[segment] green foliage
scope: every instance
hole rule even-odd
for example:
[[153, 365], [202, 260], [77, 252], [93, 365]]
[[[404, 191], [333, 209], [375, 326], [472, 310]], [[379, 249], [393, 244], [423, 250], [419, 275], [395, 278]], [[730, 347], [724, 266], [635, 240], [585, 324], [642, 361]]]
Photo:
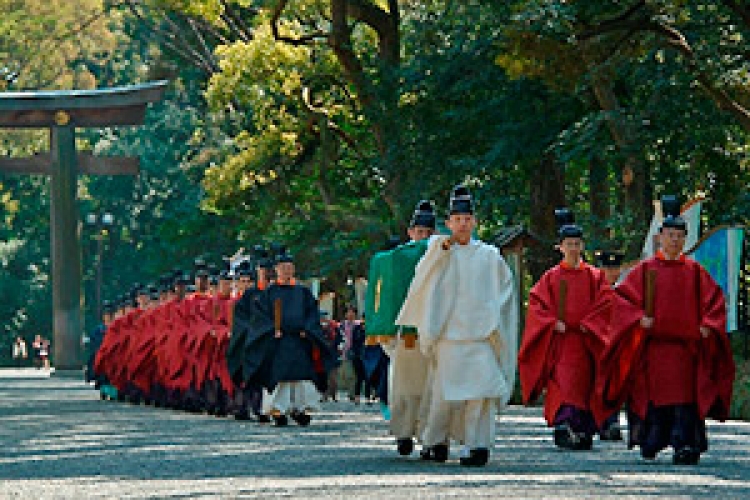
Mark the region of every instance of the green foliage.
[[[117, 221], [104, 242], [104, 298], [114, 298], [136, 282], [147, 282], [173, 267], [187, 268], [199, 253], [215, 261], [242, 246], [281, 240], [297, 254], [302, 270], [329, 277], [327, 288], [340, 288], [347, 275], [364, 275], [370, 254], [391, 234], [402, 235], [415, 202], [433, 198], [442, 214], [452, 185], [468, 182], [479, 201], [480, 235], [489, 238], [504, 224], [526, 224], [550, 244], [555, 227], [546, 224], [557, 202], [571, 205], [589, 235], [587, 247], [640, 248], [651, 199], [661, 194], [704, 195], [707, 226], [750, 220], [748, 145], [750, 84], [746, 50], [750, 27], [733, 2], [536, 0], [465, 2], [443, 0], [387, 1], [349, 0], [344, 26], [335, 24], [335, 3], [328, 0], [152, 0], [136, 2], [6, 0], [0, 22], [0, 55], [4, 90], [112, 86], [168, 77], [173, 83], [165, 101], [150, 108], [143, 128], [88, 131], [79, 134], [80, 145], [102, 155], [140, 155], [143, 172], [137, 179], [92, 177], [80, 179], [81, 213], [110, 211]], [[44, 178], [4, 177], [0, 179], [0, 309], [6, 328], [0, 349], [12, 333], [49, 333], [49, 252], [47, 183]], [[22, 156], [48, 149], [46, 134], [35, 131], [2, 131], [0, 143], [4, 156]], [[87, 326], [91, 326], [96, 245], [91, 228], [82, 227]], [[624, 179], [633, 171], [639, 192], [630, 192]], [[545, 258], [544, 250], [532, 250], [533, 257]]]

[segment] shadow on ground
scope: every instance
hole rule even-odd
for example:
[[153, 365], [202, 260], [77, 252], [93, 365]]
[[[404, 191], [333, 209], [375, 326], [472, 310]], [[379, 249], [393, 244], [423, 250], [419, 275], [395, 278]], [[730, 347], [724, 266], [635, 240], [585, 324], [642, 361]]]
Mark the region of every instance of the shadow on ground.
[[673, 467], [668, 453], [652, 464], [642, 463], [636, 451], [628, 451], [623, 443], [596, 443], [594, 452], [568, 453], [555, 450], [539, 409], [513, 407], [498, 418], [498, 437], [490, 465], [481, 469], [465, 469], [455, 459], [445, 464], [424, 463], [416, 458], [398, 458], [386, 426], [375, 407], [356, 407], [350, 403], [328, 403], [308, 428], [291, 427], [283, 428], [99, 400], [96, 392], [79, 381], [52, 378], [45, 380], [1, 380], [0, 385], [0, 494], [31, 495], [37, 497], [74, 496], [187, 497], [214, 496], [391, 498], [421, 496], [564, 497], [611, 497], [644, 496], [750, 498], [750, 425], [738, 422], [710, 425], [711, 449], [696, 468]]

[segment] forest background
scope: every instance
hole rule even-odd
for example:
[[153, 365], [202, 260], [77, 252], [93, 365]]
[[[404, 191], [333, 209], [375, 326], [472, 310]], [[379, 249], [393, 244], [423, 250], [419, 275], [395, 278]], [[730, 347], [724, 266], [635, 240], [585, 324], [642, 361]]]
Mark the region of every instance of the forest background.
[[[688, 200], [704, 195], [703, 227], [746, 223], [750, 217], [750, 6], [744, 1], [578, 0], [479, 1], [445, 0], [0, 0], [0, 91], [110, 87], [163, 79], [171, 81], [165, 100], [151, 107], [143, 128], [81, 131], [78, 146], [101, 155], [140, 155], [142, 170], [138, 177], [79, 177], [85, 324], [93, 327], [98, 230], [84, 224], [86, 214], [112, 213], [115, 221], [102, 240], [103, 297], [114, 300], [134, 283], [145, 283], [176, 267], [188, 270], [197, 255], [216, 263], [239, 248], [281, 241], [295, 253], [305, 274], [326, 277], [326, 288], [346, 292], [346, 279], [365, 275], [369, 258], [392, 235], [402, 235], [417, 200], [433, 199], [444, 216], [450, 187], [466, 181], [478, 199], [479, 235], [490, 240], [503, 226], [523, 225], [543, 242], [527, 255], [532, 278], [554, 262], [554, 208], [571, 206], [587, 234], [587, 248], [618, 248], [637, 258], [652, 211], [651, 200], [669, 192]], [[46, 177], [5, 175], [0, 180], [0, 362], [7, 361], [13, 336], [51, 335], [49, 203]], [[1, 131], [0, 154], [14, 158], [49, 149], [44, 131]]]

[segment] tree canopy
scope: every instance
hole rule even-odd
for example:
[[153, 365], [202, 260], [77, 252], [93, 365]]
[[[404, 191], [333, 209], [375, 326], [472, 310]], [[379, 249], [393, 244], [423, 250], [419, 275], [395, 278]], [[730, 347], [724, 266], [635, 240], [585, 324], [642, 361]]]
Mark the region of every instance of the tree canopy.
[[[133, 154], [143, 159], [139, 178], [79, 178], [80, 213], [110, 212], [116, 220], [104, 243], [104, 297], [114, 298], [135, 282], [146, 282], [175, 267], [188, 268], [196, 255], [215, 261], [241, 247], [277, 241], [288, 245], [308, 272], [329, 277], [329, 287], [341, 287], [347, 276], [365, 274], [368, 258], [392, 235], [402, 235], [414, 205], [421, 199], [433, 199], [443, 215], [449, 190], [457, 183], [469, 184], [477, 198], [483, 238], [510, 224], [524, 224], [545, 243], [530, 254], [536, 276], [554, 260], [554, 207], [571, 206], [586, 231], [588, 248], [623, 248], [634, 258], [642, 242], [654, 198], [669, 192], [686, 199], [705, 195], [705, 226], [747, 222], [750, 213], [748, 139], [750, 133], [749, 8], [739, 1], [621, 0], [591, 1], [318, 0], [3, 0], [0, 24], [0, 90], [94, 88], [167, 78], [172, 82], [167, 100], [150, 109], [143, 128], [91, 130], [78, 134], [81, 147], [102, 154]], [[4, 327], [0, 356], [5, 356], [11, 335], [50, 332], [48, 203], [45, 178], [5, 176], [0, 178], [0, 312]], [[37, 131], [1, 132], [0, 140], [5, 156], [20, 156], [48, 149], [47, 136]], [[92, 325], [95, 246], [92, 229], [82, 225], [87, 324]]]

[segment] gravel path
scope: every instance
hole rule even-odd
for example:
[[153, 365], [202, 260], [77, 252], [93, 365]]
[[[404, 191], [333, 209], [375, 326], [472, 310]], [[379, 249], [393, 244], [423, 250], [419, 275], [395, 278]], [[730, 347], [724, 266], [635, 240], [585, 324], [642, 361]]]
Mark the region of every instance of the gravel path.
[[327, 403], [309, 428], [271, 426], [98, 400], [98, 393], [77, 380], [68, 378], [12, 378], [7, 371], [0, 379], [0, 498], [385, 498], [642, 498], [659, 496], [673, 498], [750, 498], [750, 423], [709, 424], [710, 449], [697, 467], [673, 467], [669, 452], [651, 464], [641, 462], [637, 451], [628, 451], [622, 443], [596, 443], [594, 452], [572, 453], [555, 450], [541, 417], [541, 409], [513, 407], [498, 418], [498, 440], [489, 465], [481, 469], [463, 469], [454, 457], [446, 464], [423, 463], [415, 455], [408, 459], [399, 458], [376, 407], [356, 407], [350, 403]]

